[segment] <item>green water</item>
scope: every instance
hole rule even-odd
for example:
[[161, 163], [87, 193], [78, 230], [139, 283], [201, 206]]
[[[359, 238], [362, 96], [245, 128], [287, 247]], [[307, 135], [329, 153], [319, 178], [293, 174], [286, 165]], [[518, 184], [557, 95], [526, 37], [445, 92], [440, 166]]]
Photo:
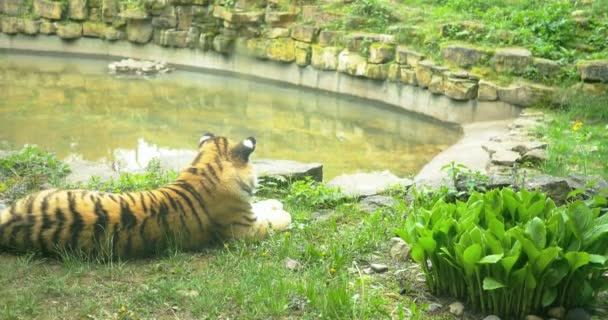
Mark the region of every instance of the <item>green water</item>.
[[126, 170], [141, 169], [154, 157], [172, 159], [179, 163], [188, 162], [201, 134], [208, 131], [238, 140], [253, 134], [259, 142], [254, 158], [290, 159], [299, 161], [323, 163], [326, 178], [344, 173], [387, 169], [400, 176], [414, 174], [435, 155], [457, 141], [461, 135], [460, 130], [403, 111], [372, 103], [318, 92], [218, 75], [180, 71], [149, 79], [118, 78], [107, 74], [107, 61], [76, 58], [46, 57], [0, 53], [0, 149], [19, 148], [25, 144], [35, 144], [55, 153], [62, 159], [75, 159], [116, 164]]

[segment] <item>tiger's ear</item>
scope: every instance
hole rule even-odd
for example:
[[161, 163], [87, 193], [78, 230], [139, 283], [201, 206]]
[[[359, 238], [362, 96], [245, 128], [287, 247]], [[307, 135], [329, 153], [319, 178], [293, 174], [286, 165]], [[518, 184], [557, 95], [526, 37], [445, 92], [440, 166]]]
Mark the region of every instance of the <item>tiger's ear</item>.
[[210, 138], [214, 137], [214, 134], [212, 133], [207, 132], [202, 135], [199, 141], [199, 149], [205, 142], [206, 141], [210, 139]]
[[252, 154], [256, 147], [256, 139], [253, 137], [248, 137], [241, 142], [233, 148], [232, 153], [234, 157], [239, 159], [245, 162], [249, 162], [249, 156]]

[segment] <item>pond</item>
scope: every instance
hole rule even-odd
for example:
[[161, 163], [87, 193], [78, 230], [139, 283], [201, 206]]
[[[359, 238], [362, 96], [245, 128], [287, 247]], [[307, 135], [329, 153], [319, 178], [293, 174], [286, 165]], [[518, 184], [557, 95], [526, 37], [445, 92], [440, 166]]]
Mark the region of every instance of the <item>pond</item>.
[[237, 139], [253, 135], [259, 140], [255, 158], [285, 159], [323, 163], [326, 178], [346, 173], [387, 169], [400, 176], [413, 175], [438, 153], [457, 141], [462, 135], [460, 128], [380, 104], [314, 91], [215, 74], [179, 71], [148, 79], [122, 78], [107, 74], [107, 61], [101, 60], [0, 53], [0, 149], [15, 149], [27, 144], [35, 144], [55, 153], [62, 159], [111, 163], [125, 170], [139, 170], [155, 157], [170, 163], [184, 164], [189, 160], [201, 134], [207, 131]]

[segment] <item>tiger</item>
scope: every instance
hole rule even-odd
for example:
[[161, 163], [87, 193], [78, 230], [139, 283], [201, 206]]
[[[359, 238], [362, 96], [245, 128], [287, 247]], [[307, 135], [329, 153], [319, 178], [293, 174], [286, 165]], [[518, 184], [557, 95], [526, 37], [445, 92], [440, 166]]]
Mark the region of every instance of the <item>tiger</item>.
[[138, 192], [113, 193], [74, 189], [75, 190], [50, 189], [26, 196], [0, 212], [0, 248], [16, 251], [39, 251], [47, 253], [74, 251], [86, 254], [104, 253], [114, 257], [130, 257], [149, 256], [168, 246], [172, 242], [185, 250], [198, 250], [216, 241], [226, 241], [232, 239], [251, 240], [264, 239], [270, 232], [286, 230], [291, 222], [291, 216], [276, 199], [251, 204], [251, 200], [257, 186], [257, 179], [250, 157], [256, 147], [256, 139], [250, 136], [237, 143], [211, 133], [204, 133], [200, 139], [196, 156], [178, 175], [175, 181], [160, 188]]

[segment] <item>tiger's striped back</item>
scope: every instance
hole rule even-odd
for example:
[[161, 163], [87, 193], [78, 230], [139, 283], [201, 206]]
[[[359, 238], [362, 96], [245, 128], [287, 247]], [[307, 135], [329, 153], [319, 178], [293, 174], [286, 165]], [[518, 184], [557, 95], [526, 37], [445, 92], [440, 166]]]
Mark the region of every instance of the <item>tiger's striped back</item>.
[[189, 166], [184, 169], [172, 184], [153, 190], [118, 194], [81, 190], [47, 190], [27, 196], [0, 213], [0, 246], [16, 251], [35, 250], [50, 252], [66, 250], [75, 250], [87, 253], [101, 253], [125, 257], [148, 255], [165, 248], [172, 240], [185, 249], [198, 249], [217, 237], [230, 237], [234, 226], [252, 226], [257, 220], [251, 209], [250, 198], [256, 185], [256, 178], [248, 158], [255, 148], [255, 140], [252, 136], [235, 145], [224, 137], [217, 137], [208, 133], [201, 138], [198, 154]]

